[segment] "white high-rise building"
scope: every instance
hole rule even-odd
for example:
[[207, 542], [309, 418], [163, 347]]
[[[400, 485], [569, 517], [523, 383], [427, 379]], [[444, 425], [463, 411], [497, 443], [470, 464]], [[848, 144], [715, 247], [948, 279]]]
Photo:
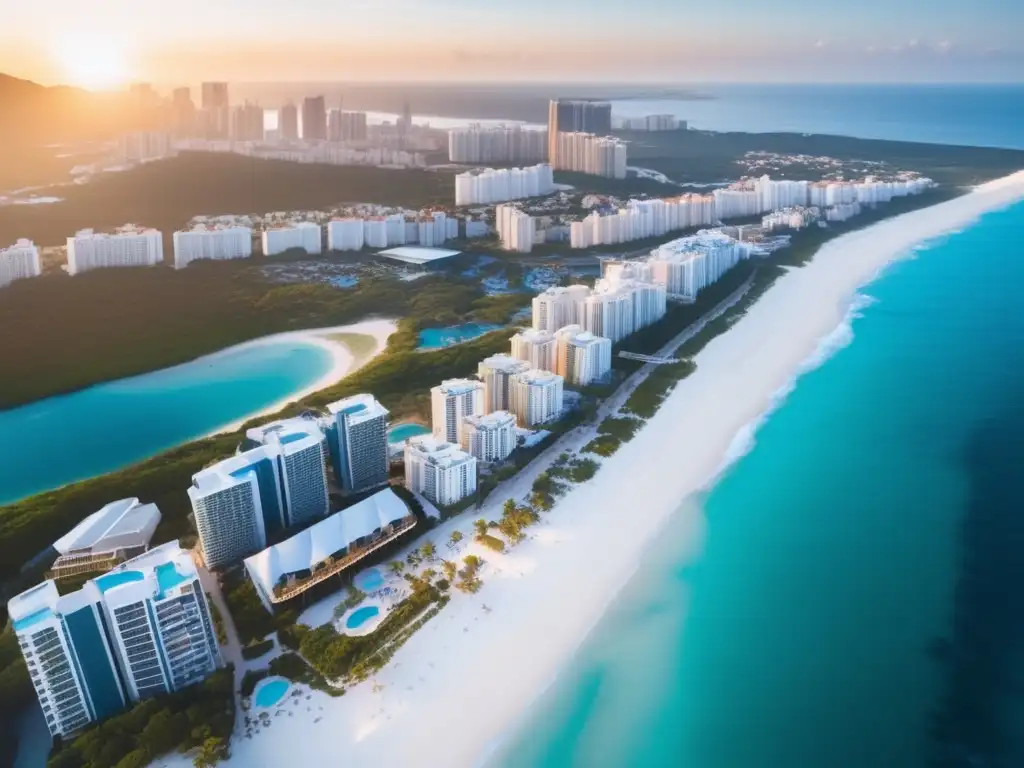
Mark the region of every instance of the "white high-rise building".
[[665, 286], [668, 294], [689, 300], [694, 300], [699, 292], [717, 280], [740, 261], [749, 258], [756, 248], [753, 244], [736, 240], [719, 231], [702, 230], [695, 235], [681, 238], [664, 244], [653, 250], [647, 262], [651, 270], [651, 278], [654, 282]]
[[466, 417], [482, 415], [484, 411], [485, 386], [481, 381], [466, 379], [449, 379], [431, 389], [432, 417], [432, 433], [435, 438], [450, 443], [463, 444], [464, 421]]
[[555, 365], [557, 349], [557, 341], [554, 335], [550, 331], [527, 329], [514, 335], [510, 341], [512, 357], [527, 362], [534, 368], [550, 371], [555, 371]]
[[623, 179], [626, 175], [627, 167], [627, 151], [626, 144], [614, 138], [608, 137], [599, 137], [589, 133], [577, 132], [559, 132], [557, 136], [558, 147], [556, 155], [556, 170], [563, 170]]
[[510, 455], [517, 445], [516, 422], [515, 415], [506, 411], [495, 411], [485, 415], [466, 417], [464, 426], [462, 448], [480, 461], [487, 462], [502, 461]]
[[53, 581], [46, 581], [12, 598], [8, 604], [9, 614], [51, 737], [67, 737], [91, 722], [100, 721], [149, 696], [180, 690], [211, 674], [221, 662], [210, 610], [191, 557], [172, 541], [115, 567], [108, 573], [86, 582], [80, 590], [61, 596]]
[[199, 225], [190, 230], [174, 232], [173, 237], [175, 268], [181, 269], [198, 260], [229, 260], [252, 257], [252, 231], [249, 227], [235, 226], [218, 226], [210, 227]]
[[327, 237], [329, 250], [340, 251], [359, 250], [363, 248], [365, 243], [364, 232], [364, 221], [359, 218], [333, 219], [327, 226]]
[[585, 386], [595, 381], [601, 380], [611, 371], [612, 355], [612, 342], [608, 338], [596, 336], [578, 325], [571, 325], [559, 330], [556, 335], [558, 344], [555, 371], [568, 382], [580, 386]]
[[549, 164], [542, 163], [535, 166], [524, 168], [474, 170], [455, 176], [455, 206], [464, 206], [474, 204], [486, 204], [550, 194], [555, 189], [552, 170]]
[[503, 354], [498, 354], [481, 361], [478, 367], [478, 375], [484, 385], [484, 413], [490, 413], [496, 411], [511, 411], [511, 381], [514, 376], [529, 371], [531, 367], [529, 363]]
[[531, 252], [536, 230], [534, 220], [529, 214], [513, 205], [498, 205], [495, 211], [496, 229], [504, 250], [522, 252]]
[[536, 162], [546, 160], [548, 151], [547, 131], [526, 129], [517, 126], [485, 128], [477, 125], [450, 130], [448, 139], [449, 161], [453, 163], [497, 163]]
[[0, 288], [4, 287], [17, 280], [41, 275], [41, 263], [38, 249], [31, 240], [19, 239], [12, 247], [0, 249]]
[[330, 511], [328, 480], [326, 470], [328, 453], [326, 437], [317, 421], [309, 418], [292, 418], [273, 422], [249, 429], [246, 434], [248, 442], [265, 446], [267, 454], [275, 460], [281, 487], [282, 524], [286, 527], [302, 524], [327, 515]]
[[534, 330], [553, 332], [568, 325], [583, 323], [583, 303], [591, 290], [583, 285], [573, 285], [566, 287], [556, 287], [548, 289], [534, 298], [532, 302], [532, 322]]
[[387, 436], [388, 412], [372, 395], [363, 393], [327, 405], [330, 415], [326, 422], [326, 434], [336, 481], [344, 490], [355, 493], [384, 484], [388, 481], [389, 462]]
[[716, 223], [715, 198], [710, 195], [684, 195], [674, 198], [643, 200], [629, 200], [625, 208], [608, 213], [593, 212], [581, 221], [573, 222], [570, 226], [570, 243], [572, 248], [586, 248], [604, 244], [618, 244], [655, 236], [659, 236], [672, 231]]
[[424, 436], [410, 439], [406, 444], [404, 458], [406, 487], [415, 493], [419, 493], [434, 503], [443, 506], [454, 505], [477, 490], [477, 459], [454, 444]]
[[262, 232], [262, 246], [264, 255], [269, 256], [277, 255], [291, 249], [303, 249], [308, 255], [321, 254], [322, 246], [321, 229], [320, 225], [312, 222], [299, 222], [293, 224], [267, 229]]
[[623, 286], [601, 286], [602, 289], [585, 298], [582, 324], [584, 329], [597, 336], [608, 338], [614, 343], [633, 333], [636, 328], [634, 302], [635, 291]]
[[171, 156], [175, 154], [173, 141], [171, 135], [164, 132], [144, 131], [121, 135], [118, 140], [118, 151], [121, 162], [126, 164], [156, 160]]
[[69, 275], [75, 275], [98, 268], [117, 267], [153, 266], [163, 261], [163, 242], [161, 233], [153, 229], [142, 229], [129, 225], [118, 229], [112, 234], [95, 233], [92, 229], [81, 230], [73, 237], [67, 238], [67, 267]]
[[559, 417], [563, 408], [563, 378], [555, 373], [531, 369], [511, 376], [509, 384], [509, 405], [508, 410], [514, 414], [521, 425], [525, 427], [531, 427]]

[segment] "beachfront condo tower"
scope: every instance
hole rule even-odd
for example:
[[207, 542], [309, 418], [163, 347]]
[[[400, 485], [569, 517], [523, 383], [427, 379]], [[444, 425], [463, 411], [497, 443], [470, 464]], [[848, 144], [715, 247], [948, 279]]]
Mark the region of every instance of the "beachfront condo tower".
[[555, 371], [571, 384], [585, 386], [592, 382], [601, 380], [611, 371], [612, 347], [611, 340], [585, 331], [578, 325], [572, 325], [559, 330], [556, 335], [558, 340], [558, 347]]
[[522, 427], [531, 427], [560, 417], [563, 407], [563, 378], [557, 374], [538, 370], [530, 370], [511, 377], [509, 389], [510, 410], [517, 418]]
[[427, 436], [410, 438], [405, 447], [405, 484], [408, 489], [425, 497], [434, 503], [443, 506], [453, 505], [476, 491], [476, 479], [477, 459], [453, 444]]
[[513, 377], [517, 374], [529, 371], [531, 367], [529, 363], [504, 354], [498, 354], [481, 361], [478, 366], [478, 375], [484, 384], [484, 412], [489, 413], [495, 411], [510, 411], [510, 384]]
[[103, 720], [131, 703], [162, 693], [175, 691], [203, 679], [221, 663], [210, 611], [192, 559], [176, 542], [170, 542], [115, 567], [112, 571], [86, 582], [80, 590], [61, 596], [53, 581], [46, 581], [9, 600], [8, 610], [51, 737], [72, 735], [90, 722]]
[[531, 367], [543, 370], [554, 371], [556, 357], [557, 341], [552, 331], [532, 329], [523, 330], [515, 334], [510, 340], [511, 356], [529, 363]]
[[246, 434], [250, 444], [264, 447], [276, 462], [282, 495], [283, 524], [287, 528], [326, 516], [330, 512], [328, 481], [326, 470], [328, 454], [326, 437], [317, 421], [311, 418], [294, 418], [277, 421], [248, 430]]
[[370, 394], [359, 394], [327, 405], [330, 416], [327, 421], [326, 430], [333, 469], [337, 483], [347, 492], [358, 492], [385, 484], [388, 479], [387, 417], [389, 412]]
[[592, 291], [585, 285], [574, 285], [566, 287], [555, 287], [547, 289], [532, 300], [532, 322], [534, 330], [553, 332], [568, 325], [583, 323], [583, 303]]
[[505, 411], [496, 411], [486, 415], [466, 417], [464, 426], [462, 448], [480, 461], [487, 462], [502, 461], [510, 455], [517, 445], [516, 420], [515, 415]]
[[201, 471], [193, 476], [193, 484], [187, 492], [191, 502], [202, 551], [207, 567], [216, 568], [232, 564], [266, 547], [268, 520], [272, 531], [282, 528], [280, 490], [277, 484], [277, 474], [270, 458], [263, 454], [263, 449], [256, 449], [218, 463]]
[[432, 419], [432, 433], [435, 438], [451, 443], [463, 445], [463, 436], [464, 422], [467, 417], [484, 414], [484, 387], [483, 382], [466, 379], [450, 379], [431, 389]]

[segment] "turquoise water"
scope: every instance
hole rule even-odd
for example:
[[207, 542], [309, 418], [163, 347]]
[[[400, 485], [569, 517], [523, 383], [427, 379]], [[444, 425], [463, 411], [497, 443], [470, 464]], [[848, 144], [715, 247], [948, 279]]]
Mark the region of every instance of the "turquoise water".
[[[922, 248], [916, 258], [896, 264], [862, 292], [875, 299], [852, 324], [853, 342], [799, 380], [797, 387], [757, 433], [756, 444], [704, 498], [686, 500], [623, 593], [496, 762], [509, 767], [692, 766], [696, 768], [914, 768], [928, 766], [935, 733], [952, 746], [943, 765], [1020, 765], [1020, 755], [1000, 762], [1020, 731], [1007, 725], [1019, 695], [1019, 649], [1024, 646], [1024, 623], [1020, 619], [1023, 538], [1017, 478], [1024, 459], [1024, 263], [1018, 242], [1024, 223], [1024, 203]], [[696, 519], [706, 523], [700, 555], [683, 556]], [[971, 580], [958, 586], [963, 557], [972, 563]], [[940, 639], [952, 641], [955, 651], [938, 652]]]
[[474, 339], [492, 331], [497, 330], [502, 326], [489, 324], [468, 323], [460, 325], [442, 328], [428, 328], [419, 332], [419, 343], [417, 349], [422, 350], [431, 350], [443, 348]]
[[285, 695], [290, 687], [289, 681], [282, 679], [271, 679], [262, 683], [254, 693], [254, 703], [256, 707], [269, 708], [275, 706]]
[[388, 430], [387, 439], [389, 443], [400, 443], [410, 438], [431, 433], [431, 429], [423, 425], [410, 423], [396, 426]]
[[291, 340], [240, 348], [164, 370], [103, 384], [67, 395], [50, 398], [15, 409], [0, 412], [0, 444], [10, 447], [0, 465], [0, 504], [69, 483], [119, 469], [251, 415], [307, 387], [331, 369], [331, 356], [319, 347]]
[[354, 586], [362, 592], [371, 592], [382, 587], [384, 583], [384, 579], [379, 570], [375, 568], [371, 568], [358, 574], [354, 580]]
[[126, 584], [141, 581], [146, 577], [139, 571], [133, 570], [125, 570], [123, 571], [117, 571], [101, 576], [96, 579], [96, 583], [100, 590], [104, 592]]
[[358, 629], [368, 621], [379, 615], [380, 611], [377, 606], [363, 606], [354, 611], [345, 622], [345, 626], [349, 629]]

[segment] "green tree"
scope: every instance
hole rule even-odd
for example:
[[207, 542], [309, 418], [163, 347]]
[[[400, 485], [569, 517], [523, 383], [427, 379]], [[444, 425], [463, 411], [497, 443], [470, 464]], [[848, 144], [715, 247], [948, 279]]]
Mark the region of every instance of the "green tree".
[[144, 768], [150, 763], [150, 757], [147, 751], [143, 749], [137, 749], [128, 753], [116, 764], [115, 768]]
[[436, 548], [434, 544], [429, 541], [420, 546], [420, 553], [425, 560], [429, 561], [433, 561], [436, 555]]
[[483, 519], [477, 519], [473, 524], [475, 530], [478, 536], [486, 535], [489, 527], [487, 521]]
[[453, 545], [459, 543], [464, 538], [462, 532], [458, 530], [454, 530], [450, 535], [449, 540]]
[[406, 568], [405, 563], [399, 560], [394, 560], [388, 563], [388, 567], [391, 572], [396, 575], [400, 574]]
[[442, 570], [446, 578], [449, 582], [454, 580], [457, 572], [457, 564], [451, 561], [445, 560], [442, 563]]
[[216, 737], [210, 737], [204, 740], [198, 752], [193, 761], [194, 768], [211, 768], [221, 760], [226, 759], [228, 751], [227, 746], [223, 739]]

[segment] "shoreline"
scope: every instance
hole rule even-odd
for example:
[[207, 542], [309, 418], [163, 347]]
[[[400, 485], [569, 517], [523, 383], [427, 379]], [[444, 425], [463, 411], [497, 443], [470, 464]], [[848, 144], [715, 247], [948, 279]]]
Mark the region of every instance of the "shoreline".
[[[801, 376], [819, 366], [852, 340], [852, 322], [864, 301], [862, 291], [889, 266], [988, 213], [1024, 199], [1024, 171], [984, 185], [961, 197], [886, 220], [827, 242], [807, 265], [787, 271], [724, 333], [711, 340], [694, 358], [697, 370], [677, 384], [656, 415], [587, 482], [573, 487], [529, 532], [528, 540], [501, 556], [466, 542], [456, 557], [471, 553], [484, 557], [483, 588], [475, 595], [454, 594], [449, 605], [399, 649], [388, 666], [338, 700], [314, 693], [324, 710], [321, 724], [300, 718], [286, 720], [252, 740], [235, 739], [230, 765], [278, 764], [288, 760], [341, 756], [348, 765], [480, 765], [515, 739], [534, 705], [559, 678], [606, 611], [639, 568], [648, 546], [670, 517], [711, 486], [756, 443], [756, 431], [785, 400]], [[482, 510], [445, 522], [429, 535], [444, 556], [455, 560], [444, 545], [452, 530], [472, 531], [472, 519], [498, 517], [505, 499], [526, 496], [534, 478], [562, 451], [580, 450], [596, 431], [593, 427], [578, 430], [492, 493]], [[522, 648], [529, 647], [530, 665], [500, 662], [521, 657]], [[459, 711], [460, 731], [452, 734], [452, 713]], [[458, 708], [467, 701], [475, 702], [471, 714]], [[437, 740], [437, 733], [448, 731], [452, 738]], [[703, 518], [695, 514], [695, 527], [702, 528]]]
[[[334, 384], [363, 366], [382, 352], [386, 346], [388, 337], [397, 330], [396, 320], [388, 318], [378, 318], [353, 324], [279, 333], [251, 340], [202, 357], [183, 365], [188, 365], [246, 348], [288, 341], [297, 341], [318, 347], [331, 356], [331, 366], [326, 372], [308, 386], [277, 401], [256, 412], [218, 427], [198, 439], [235, 431], [248, 421], [276, 413], [290, 403], [307, 397]], [[373, 351], [358, 361], [344, 342], [328, 337], [341, 333], [359, 334], [373, 337], [376, 345]]]

